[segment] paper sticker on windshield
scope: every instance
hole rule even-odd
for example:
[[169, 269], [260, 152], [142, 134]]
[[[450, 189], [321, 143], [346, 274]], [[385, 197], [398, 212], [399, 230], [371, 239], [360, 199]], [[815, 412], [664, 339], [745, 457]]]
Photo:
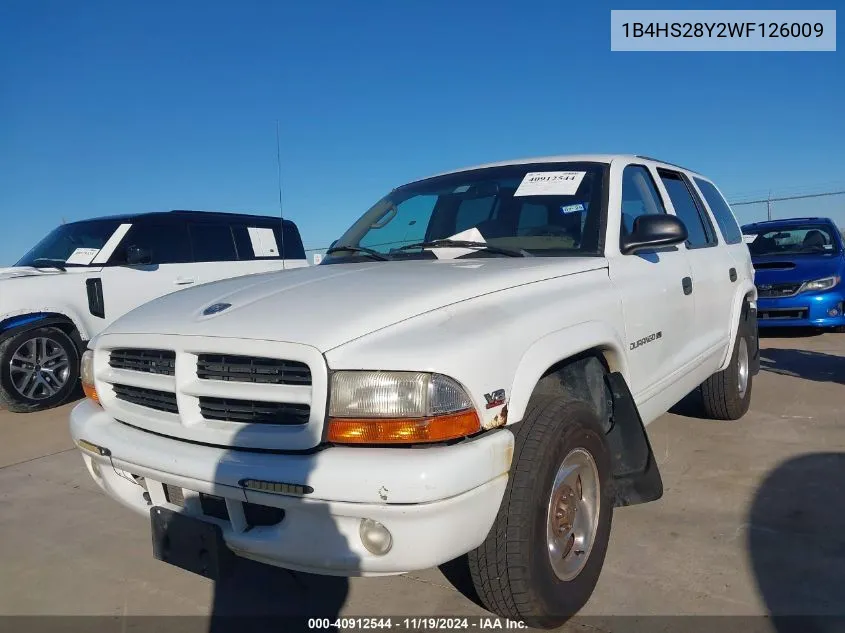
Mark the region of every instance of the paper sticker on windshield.
[[101, 249], [93, 248], [77, 248], [67, 259], [65, 263], [70, 264], [86, 265], [90, 264], [99, 251]]
[[549, 172], [529, 172], [524, 178], [515, 193], [513, 197], [544, 195], [575, 195], [586, 173], [582, 171], [551, 171]]
[[268, 228], [248, 227], [248, 232], [255, 257], [278, 257], [279, 254], [274, 232], [272, 228]]
[[749, 235], [744, 233], [743, 238], [744, 243], [751, 243], [755, 240], [757, 236], [756, 234]]
[[566, 214], [585, 211], [585, 205], [578, 203], [580, 204], [569, 205], [563, 206], [562, 205], [560, 209], [561, 213]]

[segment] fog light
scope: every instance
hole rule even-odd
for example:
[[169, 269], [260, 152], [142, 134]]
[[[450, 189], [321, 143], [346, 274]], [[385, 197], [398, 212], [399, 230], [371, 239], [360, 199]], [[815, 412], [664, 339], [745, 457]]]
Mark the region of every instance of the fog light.
[[376, 555], [383, 555], [389, 552], [392, 546], [392, 536], [385, 526], [376, 521], [369, 519], [362, 519], [359, 530], [361, 540], [365, 548], [372, 553]]
[[837, 317], [840, 313], [839, 309], [835, 308], [833, 308], [828, 311], [828, 316], [833, 317]]
[[95, 460], [91, 459], [91, 469], [94, 475], [98, 479], [103, 479], [99, 463]]

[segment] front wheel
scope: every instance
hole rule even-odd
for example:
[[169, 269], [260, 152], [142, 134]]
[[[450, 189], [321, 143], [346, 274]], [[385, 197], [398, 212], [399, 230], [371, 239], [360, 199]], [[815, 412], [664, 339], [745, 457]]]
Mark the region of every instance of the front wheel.
[[79, 353], [73, 341], [67, 334], [55, 328], [36, 328], [10, 337], [0, 344], [0, 406], [12, 412], [32, 412], [51, 408], [66, 402], [76, 390], [79, 376]]
[[482, 603], [490, 612], [538, 628], [558, 627], [584, 606], [595, 588], [606, 555], [613, 512], [613, 501], [610, 493], [611, 465], [610, 453], [597, 415], [587, 404], [543, 396], [535, 398], [517, 432], [511, 476], [496, 520], [485, 542], [467, 556], [474, 586]]

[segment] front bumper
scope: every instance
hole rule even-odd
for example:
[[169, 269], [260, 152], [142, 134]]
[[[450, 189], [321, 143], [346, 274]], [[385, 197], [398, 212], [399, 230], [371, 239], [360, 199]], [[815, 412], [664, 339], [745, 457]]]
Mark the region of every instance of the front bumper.
[[757, 298], [758, 316], [758, 324], [760, 328], [771, 327], [830, 327], [845, 326], [845, 317], [843, 313], [845, 294], [838, 286], [835, 290], [819, 293], [802, 293], [791, 297], [777, 298]]
[[[238, 556], [289, 569], [338, 576], [361, 576], [403, 573], [438, 566], [480, 545], [490, 530], [503, 497], [513, 452], [514, 436], [504, 428], [462, 444], [417, 449], [334, 447], [312, 454], [260, 453], [199, 445], [155, 435], [115, 421], [97, 405], [86, 400], [71, 410], [71, 437], [108, 449], [108, 456], [79, 447], [90, 474], [104, 492], [127, 507], [149, 518], [151, 506], [162, 506], [220, 525], [226, 545]], [[363, 518], [378, 521], [391, 532], [393, 546], [385, 555], [374, 555], [363, 546], [359, 530]], [[239, 484], [244, 478], [310, 486], [314, 492], [301, 496], [274, 494], [246, 489]], [[251, 525], [247, 518], [255, 506], [283, 509], [284, 517], [274, 525]], [[203, 505], [206, 494], [220, 498], [214, 517], [205, 513]], [[183, 501], [172, 496], [173, 488], [181, 489]], [[144, 487], [132, 476], [143, 477]]]

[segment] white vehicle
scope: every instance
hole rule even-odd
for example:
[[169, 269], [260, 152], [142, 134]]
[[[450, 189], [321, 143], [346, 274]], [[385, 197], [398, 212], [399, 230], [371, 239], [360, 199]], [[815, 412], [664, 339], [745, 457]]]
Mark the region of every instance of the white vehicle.
[[190, 286], [232, 277], [308, 265], [296, 224], [276, 217], [210, 212], [174, 211], [99, 218], [64, 224], [53, 230], [12, 267], [0, 270], [0, 407], [17, 412], [30, 412], [55, 407], [73, 398], [79, 387], [79, 359], [89, 340], [120, 316], [150, 300]]
[[113, 499], [151, 518], [155, 557], [211, 578], [226, 572], [234, 555], [290, 569], [340, 576], [398, 574], [460, 560], [468, 563], [478, 594], [491, 612], [538, 627], [554, 627], [581, 608], [592, 593], [604, 561], [614, 508], [659, 499], [664, 490], [644, 427], [700, 385], [707, 417], [737, 420], [748, 410], [754, 375], [759, 367], [753, 269], [735, 217], [711, 181], [686, 169], [644, 157], [586, 155], [499, 163], [443, 174], [396, 188], [342, 234], [319, 267], [215, 283], [156, 300], [121, 318], [93, 341], [81, 362], [87, 399], [71, 412], [71, 433], [93, 478]]

